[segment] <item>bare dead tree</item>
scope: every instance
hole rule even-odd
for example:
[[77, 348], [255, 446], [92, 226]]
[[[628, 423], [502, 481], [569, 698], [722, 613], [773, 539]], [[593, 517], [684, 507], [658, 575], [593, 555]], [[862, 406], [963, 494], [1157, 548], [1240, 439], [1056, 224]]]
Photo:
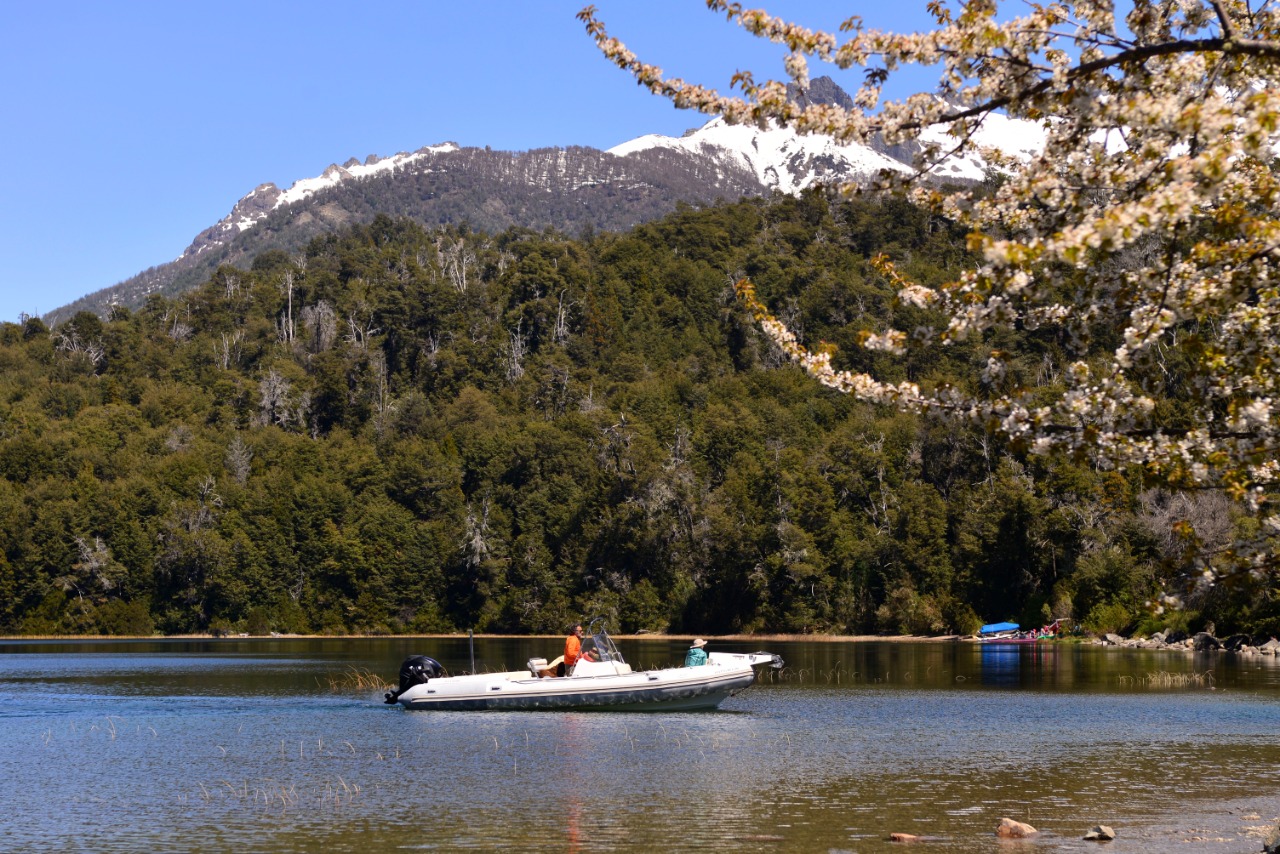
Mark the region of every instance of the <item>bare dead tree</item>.
[[294, 276], [292, 271], [285, 271], [281, 286], [286, 296], [286, 309], [280, 316], [277, 323], [277, 335], [280, 342], [287, 345], [291, 345], [295, 338], [296, 330], [292, 307], [293, 299]]
[[114, 571], [110, 551], [100, 536], [95, 536], [91, 539], [76, 535], [75, 540], [79, 558], [73, 565], [70, 572], [54, 579], [54, 583], [64, 590], [75, 590], [78, 598], [83, 602], [86, 590], [92, 595], [95, 591], [104, 594], [109, 594], [117, 587], [120, 580], [118, 571]]
[[309, 350], [314, 353], [324, 352], [330, 349], [337, 339], [337, 327], [336, 314], [332, 306], [325, 300], [320, 300], [313, 306], [303, 307], [301, 314], [302, 325], [307, 332]]
[[590, 413], [598, 410], [602, 406], [594, 398], [594, 388], [593, 384], [589, 384], [586, 395], [580, 399], [578, 407], [580, 412], [585, 413]]
[[247, 482], [251, 468], [251, 462], [254, 454], [252, 448], [247, 445], [238, 434], [228, 446], [225, 457], [225, 466], [235, 481], [242, 486]]
[[439, 338], [433, 331], [427, 334], [422, 350], [426, 358], [428, 363], [433, 370], [437, 367], [438, 357], [440, 346]]
[[224, 295], [226, 299], [231, 300], [240, 294], [240, 280], [238, 276], [234, 274], [228, 274], [223, 277]]
[[82, 338], [77, 329], [69, 324], [64, 325], [53, 330], [50, 334], [56, 350], [73, 355], [79, 355], [88, 360], [95, 372], [101, 365], [105, 359], [105, 347], [100, 339], [87, 340]]
[[244, 336], [244, 329], [238, 329], [231, 333], [220, 333], [220, 341], [214, 342], [214, 353], [222, 369], [229, 370], [232, 365], [238, 364], [241, 356], [241, 346]]
[[522, 320], [517, 323], [516, 329], [508, 332], [508, 342], [503, 348], [505, 354], [504, 359], [506, 370], [506, 377], [508, 381], [514, 383], [524, 375], [523, 361], [527, 353], [528, 337], [522, 331]]
[[476, 254], [466, 243], [465, 239], [460, 237], [455, 240], [451, 240], [442, 234], [437, 243], [437, 256], [441, 271], [458, 293], [465, 293], [468, 286], [468, 274], [477, 262]]
[[[866, 505], [864, 509], [878, 535], [887, 536], [892, 529], [893, 512], [898, 502], [886, 483], [886, 471], [882, 457], [876, 465], [876, 474], [878, 494], [867, 494]], [[876, 440], [868, 443], [868, 448], [879, 458], [886, 440], [883, 432]]]
[[187, 448], [193, 439], [194, 435], [190, 428], [183, 424], [177, 424], [171, 430], [165, 442], [165, 449], [171, 452], [178, 452]]
[[562, 290], [558, 299], [558, 306], [556, 320], [553, 329], [552, 340], [558, 345], [563, 346], [568, 342], [569, 334], [568, 313], [572, 303], [566, 304], [565, 297], [565, 291]]
[[223, 500], [216, 490], [216, 480], [210, 473], [201, 482], [197, 491], [197, 499], [194, 507], [188, 507], [180, 513], [178, 521], [182, 528], [189, 533], [196, 533], [210, 527], [216, 519], [216, 512], [222, 508]]
[[496, 265], [498, 274], [502, 274], [515, 262], [516, 258], [515, 254], [508, 251], [503, 251], [498, 254]]
[[167, 327], [166, 332], [167, 336], [176, 342], [180, 343], [184, 342], [190, 338], [194, 330], [188, 321], [190, 320], [190, 306], [188, 305], [184, 308], [186, 316], [184, 320], [182, 312], [170, 310], [166, 312], [163, 321]]
[[373, 397], [372, 402], [374, 427], [377, 435], [382, 436], [398, 407], [390, 392], [389, 379], [385, 355], [379, 350], [375, 350], [370, 353], [368, 368], [373, 380]]
[[1138, 497], [1142, 508], [1141, 518], [1156, 540], [1163, 556], [1176, 561], [1185, 557], [1194, 549], [1215, 552], [1225, 548], [1232, 542], [1239, 509], [1223, 492], [1214, 490], [1199, 492], [1172, 492], [1161, 489], [1148, 489]]
[[290, 396], [291, 384], [273, 368], [263, 378], [259, 384], [260, 397], [258, 423], [263, 425], [276, 424], [282, 426], [287, 426], [292, 417]]
[[473, 570], [477, 568], [488, 558], [490, 551], [487, 539], [489, 535], [489, 518], [490, 502], [486, 497], [481, 503], [480, 511], [478, 516], [472, 503], [467, 503], [467, 514], [465, 520], [465, 535], [462, 549], [467, 567]]
[[366, 311], [366, 317], [358, 318], [355, 312], [349, 313], [347, 319], [348, 332], [344, 340], [350, 345], [361, 350], [367, 349], [370, 339], [382, 330], [373, 325], [371, 313]]

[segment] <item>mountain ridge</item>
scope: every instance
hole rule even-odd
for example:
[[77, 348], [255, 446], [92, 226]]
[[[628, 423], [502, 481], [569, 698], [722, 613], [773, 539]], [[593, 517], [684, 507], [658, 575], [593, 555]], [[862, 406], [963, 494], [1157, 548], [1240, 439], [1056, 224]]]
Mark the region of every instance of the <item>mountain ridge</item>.
[[[788, 129], [727, 124], [722, 118], [715, 118], [679, 137], [648, 134], [604, 150], [581, 146], [505, 152], [444, 142], [385, 157], [375, 155], [331, 164], [320, 175], [295, 181], [287, 190], [264, 182], [238, 200], [226, 217], [198, 233], [180, 256], [45, 314], [45, 320], [53, 324], [85, 309], [106, 317], [115, 305], [137, 308], [153, 293], [172, 297], [203, 282], [222, 264], [242, 264], [270, 248], [294, 253], [317, 234], [352, 223], [367, 222], [380, 213], [404, 216], [426, 225], [461, 225], [494, 232], [515, 226], [566, 231], [626, 229], [670, 212], [680, 203], [707, 204], [724, 199], [797, 193], [822, 182], [865, 183], [882, 171], [907, 171], [915, 146], [843, 145], [825, 136], [801, 136]], [[998, 116], [984, 132], [984, 143], [1023, 156], [1035, 150], [1036, 131]], [[803, 92], [792, 86], [791, 96], [798, 101], [851, 107], [851, 98], [830, 78], [818, 77]], [[978, 157], [945, 160], [935, 175], [939, 180], [966, 183], [982, 180], [988, 167]]]

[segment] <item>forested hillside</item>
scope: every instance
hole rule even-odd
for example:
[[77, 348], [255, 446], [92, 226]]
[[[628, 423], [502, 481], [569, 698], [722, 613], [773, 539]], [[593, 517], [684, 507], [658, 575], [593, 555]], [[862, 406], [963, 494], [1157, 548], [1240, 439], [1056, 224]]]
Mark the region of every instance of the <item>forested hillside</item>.
[[[1153, 620], [1142, 606], [1180, 567], [1175, 521], [1208, 544], [1234, 525], [1226, 501], [1149, 492], [1138, 474], [1095, 471], [1067, 460], [1012, 455], [977, 430], [872, 408], [818, 386], [774, 351], [733, 295], [733, 280], [749, 274], [762, 298], [808, 340], [832, 342], [843, 359], [874, 359], [881, 375], [972, 386], [992, 345], [1011, 353], [1007, 381], [1052, 386], [1062, 363], [1057, 342], [1033, 335], [918, 354], [903, 363], [853, 347], [859, 332], [913, 321], [867, 259], [888, 250], [916, 281], [936, 282], [965, 259], [962, 233], [898, 200], [831, 201], [817, 194], [684, 210], [626, 233], [578, 237], [515, 229], [491, 235], [385, 218], [315, 239], [302, 254], [266, 251], [244, 269], [222, 267], [199, 289], [102, 320], [87, 311], [51, 330], [38, 319], [0, 326], [0, 630], [13, 633], [290, 632], [559, 632], [570, 619], [603, 612], [620, 631], [901, 633], [972, 631], [982, 620], [1069, 617], [1102, 632]], [[1216, 620], [1220, 631], [1275, 627], [1275, 605], [1249, 584], [1218, 587], [1166, 621]]]

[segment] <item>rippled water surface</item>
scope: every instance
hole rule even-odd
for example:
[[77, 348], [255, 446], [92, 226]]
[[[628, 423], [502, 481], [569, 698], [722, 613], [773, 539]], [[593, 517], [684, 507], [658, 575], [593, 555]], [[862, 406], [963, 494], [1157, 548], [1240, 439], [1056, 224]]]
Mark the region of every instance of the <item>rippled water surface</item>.
[[[361, 673], [394, 679], [401, 659], [410, 652], [432, 654], [454, 672], [470, 669], [470, 649], [465, 639], [423, 639], [0, 643], [0, 837], [4, 850], [167, 851], [327, 851], [515, 849], [558, 851], [896, 851], [892, 831], [927, 836], [926, 851], [1097, 851], [1080, 837], [1094, 824], [1106, 823], [1120, 834], [1107, 851], [1259, 851], [1262, 833], [1280, 814], [1280, 665], [1275, 659], [1092, 648], [1078, 645], [987, 647], [958, 643], [715, 643], [712, 650], [779, 652], [789, 667], [709, 713], [412, 713], [382, 705], [380, 689], [355, 685]], [[515, 669], [533, 655], [555, 657], [559, 639], [476, 639], [477, 670]], [[623, 638], [619, 647], [637, 668], [680, 661], [684, 643]], [[992, 835], [1002, 816], [1034, 824], [1041, 836], [1012, 848]]]

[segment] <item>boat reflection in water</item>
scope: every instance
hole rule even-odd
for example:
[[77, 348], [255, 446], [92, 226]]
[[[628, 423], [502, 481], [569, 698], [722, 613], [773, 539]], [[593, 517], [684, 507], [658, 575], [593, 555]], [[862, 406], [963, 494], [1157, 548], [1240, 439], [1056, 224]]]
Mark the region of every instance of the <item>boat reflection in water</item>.
[[981, 682], [985, 685], [1014, 688], [1019, 687], [1021, 679], [1021, 657], [1023, 648], [1015, 644], [1008, 645], [1000, 644], [984, 644], [981, 648]]

